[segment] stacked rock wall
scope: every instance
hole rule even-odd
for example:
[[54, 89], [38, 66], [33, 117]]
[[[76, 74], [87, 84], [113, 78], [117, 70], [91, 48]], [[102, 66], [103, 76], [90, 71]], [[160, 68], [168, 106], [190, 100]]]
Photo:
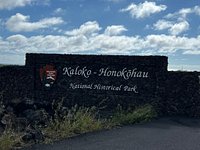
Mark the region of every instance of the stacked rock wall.
[[[137, 107], [149, 103], [153, 105], [161, 115], [183, 115], [195, 117], [200, 117], [200, 73], [196, 72], [175, 72], [167, 71], [167, 57], [161, 56], [110, 56], [82, 55], [57, 55], [35, 54], [27, 54], [26, 65], [24, 66], [6, 66], [0, 68], [0, 99], [7, 108], [12, 108], [17, 112], [23, 112], [27, 109], [38, 109], [43, 107], [50, 108], [52, 101], [58, 101], [63, 100], [65, 106], [73, 106], [76, 104], [87, 106], [95, 106], [104, 108], [108, 110], [115, 108], [119, 104], [125, 107]], [[143, 73], [148, 72], [148, 77], [142, 77], [126, 79], [122, 76], [121, 77], [102, 75], [101, 77], [98, 73], [102, 68], [106, 69], [108, 65], [110, 69], [120, 72], [125, 68], [129, 70], [136, 68]], [[92, 72], [89, 78], [72, 74], [72, 76], [69, 75], [64, 68], [77, 68], [78, 65], [82, 69], [85, 67]], [[51, 77], [56, 79], [52, 85], [46, 84], [50, 87], [45, 87], [46, 82], [43, 84], [42, 72], [49, 71], [44, 69], [49, 66], [54, 68], [50, 68]], [[94, 85], [106, 85], [109, 90], [95, 90]], [[128, 92], [124, 90], [125, 86], [131, 87], [132, 92]], [[81, 85], [86, 85], [87, 83], [88, 87], [80, 88]], [[118, 90], [114, 87], [110, 86], [117, 86]]]
[[166, 97], [164, 102], [163, 100], [163, 106], [164, 114], [173, 115], [184, 115], [189, 116], [200, 117], [200, 73], [196, 72], [181, 72], [179, 71], [175, 72], [169, 71], [168, 74], [167, 78], [165, 82], [166, 88]]

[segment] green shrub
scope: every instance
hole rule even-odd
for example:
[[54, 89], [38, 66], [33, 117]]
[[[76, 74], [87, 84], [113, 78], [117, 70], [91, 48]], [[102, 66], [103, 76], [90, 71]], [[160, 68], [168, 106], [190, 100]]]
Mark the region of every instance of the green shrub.
[[0, 137], [0, 149], [3, 150], [10, 150], [15, 146], [20, 143], [21, 143], [21, 139], [19, 135], [19, 134], [16, 133], [11, 130], [5, 130], [1, 136]]
[[136, 123], [149, 121], [153, 118], [156, 117], [156, 113], [152, 106], [150, 105], [145, 105], [145, 106], [135, 109], [136, 110], [125, 111], [121, 109], [116, 112], [112, 117], [110, 121], [111, 121], [111, 122], [114, 126], [117, 125], [125, 125], [132, 124]]
[[52, 120], [51, 120], [49, 124], [46, 128], [42, 129], [45, 135], [48, 140], [51, 139], [61, 139], [67, 137], [74, 135], [73, 134], [70, 121], [66, 119], [62, 121], [60, 121], [56, 119]]
[[[49, 143], [53, 141], [58, 140], [76, 135], [77, 134], [78, 134], [95, 131], [103, 129], [110, 129], [118, 125], [124, 125], [131, 124], [148, 121], [155, 117], [156, 115], [155, 111], [151, 105], [146, 105], [137, 109], [133, 110], [123, 110], [120, 106], [116, 113], [115, 112], [111, 118], [103, 118], [99, 119], [98, 114], [98, 112], [95, 107], [89, 108], [75, 106], [72, 108], [63, 110], [62, 103], [63, 102], [57, 103], [56, 103], [57, 105], [54, 109], [55, 112], [46, 127], [40, 127], [40, 128], [45, 136], [45, 143]], [[22, 142], [20, 142], [20, 134], [18, 134], [12, 130], [10, 129], [6, 129], [0, 138], [0, 150], [8, 150], [16, 146], [17, 144], [20, 145], [25, 144]], [[37, 129], [40, 126], [36, 126]]]
[[57, 114], [57, 110], [56, 113], [54, 115], [53, 119], [52, 119], [47, 127], [43, 129], [44, 134], [49, 138], [58, 139], [64, 138], [72, 136], [76, 134], [84, 133], [99, 130], [103, 128], [102, 124], [100, 120], [96, 118], [96, 116], [94, 108], [87, 108], [81, 107], [79, 108], [76, 106], [69, 110], [68, 110], [65, 116], [61, 117]]
[[93, 108], [80, 108], [74, 115], [74, 117], [72, 123], [72, 127], [74, 132], [77, 133], [82, 133], [89, 132], [97, 130], [102, 129], [102, 124], [101, 122], [97, 117], [95, 113], [95, 109], [94, 111]]

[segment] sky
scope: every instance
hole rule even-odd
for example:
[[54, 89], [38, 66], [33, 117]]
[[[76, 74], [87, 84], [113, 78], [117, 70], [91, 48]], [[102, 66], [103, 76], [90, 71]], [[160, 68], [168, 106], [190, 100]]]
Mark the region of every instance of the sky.
[[168, 70], [175, 70], [200, 71], [200, 0], [112, 0], [0, 0], [0, 64], [15, 64], [24, 65], [26, 53], [46, 53], [69, 54], [93, 54], [98, 55], [102, 54], [109, 55], [157, 55], [168, 56], [169, 65]]

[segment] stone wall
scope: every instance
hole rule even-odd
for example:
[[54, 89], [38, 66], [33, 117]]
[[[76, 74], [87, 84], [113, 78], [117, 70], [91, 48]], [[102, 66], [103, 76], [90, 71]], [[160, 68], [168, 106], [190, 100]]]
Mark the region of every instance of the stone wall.
[[3, 101], [3, 104], [7, 107], [11, 107], [18, 111], [23, 111], [23, 109], [28, 109], [23, 107], [27, 104], [28, 105], [32, 103], [34, 103], [34, 84], [33, 79], [34, 81], [33, 71], [31, 68], [27, 69], [27, 67], [23, 66], [3, 66], [5, 67], [0, 67], [0, 101]]
[[166, 97], [164, 101], [163, 99], [163, 112], [164, 114], [173, 115], [184, 115], [189, 116], [200, 117], [200, 73], [196, 72], [181, 72], [179, 71], [175, 72], [169, 71], [171, 72], [168, 72], [167, 80], [165, 81], [166, 93]]
[[[125, 107], [136, 107], [148, 103], [154, 105], [161, 115], [183, 115], [196, 117], [200, 117], [200, 86], [199, 77], [200, 73], [196, 72], [173, 72], [167, 71], [167, 57], [159, 56], [134, 56], [130, 57], [124, 56], [99, 56], [63, 55], [27, 54], [26, 66], [8, 66], [0, 68], [0, 101], [2, 101], [7, 108], [12, 109], [16, 112], [23, 112], [27, 109], [38, 109], [44, 107], [48, 111], [51, 107], [52, 101], [57, 101], [64, 100], [64, 105], [69, 107], [77, 104], [87, 106], [92, 106], [94, 105], [109, 110], [114, 108], [119, 104]], [[100, 66], [107, 66], [107, 65], [116, 70], [120, 70], [125, 67], [130, 69], [132, 65], [140, 70], [149, 72], [149, 79], [143, 78], [124, 80], [123, 78], [97, 77], [94, 75], [89, 78], [79, 77], [81, 76], [68, 77], [66, 82], [66, 77], [62, 76], [63, 67], [68, 66], [74, 67], [78, 65], [81, 67], [86, 66], [94, 71], [98, 71]], [[64, 84], [68, 85], [76, 81], [83, 83], [95, 83], [119, 85], [123, 83], [130, 86], [137, 84], [139, 93], [135, 93], [120, 91], [109, 91], [81, 89], [72, 90], [69, 86], [65, 87], [58, 85]], [[54, 65], [57, 72], [57, 79], [51, 88], [47, 88], [42, 84], [40, 76], [40, 69], [47, 64]], [[65, 82], [60, 82], [64, 80]]]

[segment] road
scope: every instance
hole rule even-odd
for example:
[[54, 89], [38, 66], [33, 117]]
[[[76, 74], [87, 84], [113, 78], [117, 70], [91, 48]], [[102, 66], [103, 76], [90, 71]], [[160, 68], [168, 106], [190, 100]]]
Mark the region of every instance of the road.
[[162, 118], [164, 119], [159, 119], [148, 123], [133, 125], [110, 130], [96, 132], [94, 133], [89, 133], [68, 139], [61, 141], [55, 143], [50, 145], [36, 145], [26, 150], [200, 150], [200, 120], [195, 119], [179, 118]]

